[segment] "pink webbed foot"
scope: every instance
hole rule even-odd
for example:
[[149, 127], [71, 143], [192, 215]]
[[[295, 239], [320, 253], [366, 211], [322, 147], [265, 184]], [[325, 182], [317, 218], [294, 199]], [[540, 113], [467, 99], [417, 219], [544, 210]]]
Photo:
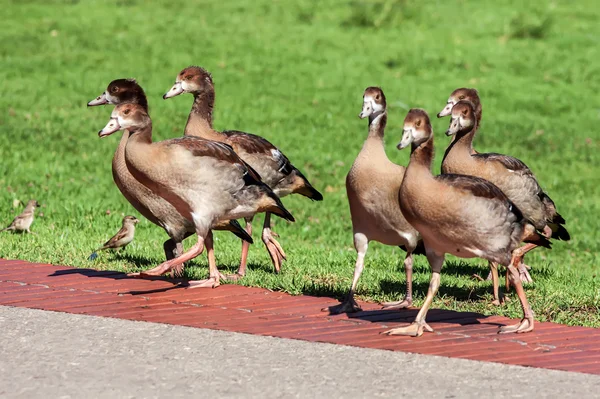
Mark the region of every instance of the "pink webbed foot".
[[517, 268], [518, 268], [520, 278], [521, 282], [526, 283], [532, 283], [533, 281], [530, 275], [529, 271], [531, 267], [521, 262], [520, 262]]
[[152, 269], [140, 272], [134, 273], [128, 273], [128, 277], [137, 277], [141, 278], [150, 277], [156, 277], [161, 276], [166, 273], [172, 270], [173, 266], [168, 261], [163, 263]]
[[430, 332], [435, 332], [425, 321], [416, 321], [406, 327], [397, 328], [388, 330], [381, 333], [387, 335], [399, 335], [417, 337], [421, 336], [425, 331]]
[[380, 305], [382, 305], [382, 309], [402, 309], [409, 308], [411, 307], [413, 303], [412, 298], [406, 298], [403, 300], [399, 301], [385, 302]]
[[272, 232], [270, 228], [264, 228], [262, 236], [262, 239], [268, 251], [270, 256], [276, 273], [279, 273], [281, 269], [281, 265], [286, 258], [286, 255], [282, 247], [274, 237], [279, 237], [276, 233]]
[[233, 274], [227, 275], [225, 275], [223, 279], [229, 281], [238, 281], [244, 277], [244, 275], [243, 275], [238, 272]]
[[495, 300], [491, 301], [491, 304], [495, 306], [499, 306], [503, 305], [505, 301], [505, 297], [502, 297], [498, 299], [493, 299]]
[[210, 278], [202, 280], [197, 280], [189, 281], [187, 287], [186, 285], [186, 289], [199, 288], [215, 288], [219, 286], [220, 284], [220, 278], [211, 277]]
[[534, 330], [534, 320], [532, 315], [530, 316], [525, 316], [518, 324], [507, 326], [500, 327], [498, 334], [517, 333], [524, 333], [529, 332]]
[[329, 307], [322, 308], [321, 311], [329, 311], [331, 315], [336, 315], [344, 313], [352, 313], [362, 311], [361, 307], [357, 303], [353, 297], [349, 297], [344, 300], [341, 304]]
[[187, 289], [198, 288], [215, 288], [219, 286], [221, 279], [225, 280], [226, 276], [219, 272], [218, 271], [218, 275], [211, 276], [207, 279], [201, 280], [193, 280], [188, 282]]
[[184, 272], [184, 264], [179, 264], [172, 267], [171, 272], [170, 274], [171, 278], [179, 278], [183, 276]]

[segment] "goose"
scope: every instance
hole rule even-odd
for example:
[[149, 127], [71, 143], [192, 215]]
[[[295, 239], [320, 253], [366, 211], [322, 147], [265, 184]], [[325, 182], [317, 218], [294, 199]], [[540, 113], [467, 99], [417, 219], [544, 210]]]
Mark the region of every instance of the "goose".
[[[289, 160], [282, 151], [261, 136], [234, 130], [220, 132], [213, 129], [213, 110], [215, 98], [215, 91], [212, 77], [209, 72], [199, 66], [191, 66], [184, 69], [177, 75], [175, 83], [172, 87], [162, 98], [169, 99], [184, 93], [192, 93], [194, 100], [186, 125], [185, 130], [185, 136], [196, 136], [228, 144], [232, 147], [239, 157], [256, 170], [266, 184], [280, 197], [295, 193], [305, 196], [314, 201], [322, 201], [323, 195], [313, 187], [308, 180]], [[271, 230], [270, 213], [266, 212], [262, 235], [262, 240], [267, 249], [276, 273], [280, 272], [281, 264], [287, 258], [281, 244], [273, 237], [278, 236]], [[228, 277], [234, 280], [244, 276], [246, 272], [247, 258], [249, 246], [247, 242], [243, 242], [240, 266], [237, 273]], [[248, 234], [252, 235], [252, 215], [246, 219], [246, 230]]]
[[463, 258], [479, 257], [508, 267], [509, 277], [517, 292], [523, 311], [523, 317], [517, 325], [500, 327], [499, 333], [522, 333], [534, 330], [534, 316], [526, 297], [516, 266], [517, 251], [520, 241], [530, 242], [549, 247], [550, 243], [534, 227], [500, 189], [488, 181], [477, 177], [454, 174], [433, 175], [431, 171], [434, 151], [433, 132], [427, 112], [421, 109], [410, 109], [404, 121], [402, 138], [397, 148], [402, 149], [411, 145], [412, 151], [400, 190], [400, 205], [407, 220], [421, 235], [432, 274], [425, 302], [411, 325], [386, 331], [387, 335], [398, 335], [421, 336], [425, 331], [434, 332], [426, 322], [426, 316], [440, 285], [440, 275], [446, 253]]
[[[176, 258], [183, 253], [183, 240], [195, 232], [193, 223], [178, 213], [176, 209], [168, 202], [138, 181], [133, 176], [126, 166], [125, 155], [125, 149], [128, 138], [128, 133], [124, 132], [112, 160], [112, 172], [115, 183], [122, 194], [134, 208], [148, 220], [164, 229], [170, 238], [163, 245], [164, 250], [167, 260]], [[148, 105], [147, 98], [143, 89], [135, 79], [116, 79], [109, 83], [106, 90], [100, 95], [87, 103], [88, 107], [108, 104], [117, 105], [128, 103], [140, 104], [148, 113]], [[236, 220], [229, 221], [219, 221], [213, 226], [213, 230], [228, 230], [252, 244], [252, 239]], [[173, 267], [173, 275], [181, 275], [183, 271], [183, 264]]]
[[125, 157], [126, 165], [136, 180], [140, 182], [167, 201], [187, 220], [192, 222], [197, 236], [197, 243], [178, 257], [167, 261], [144, 273], [132, 273], [133, 276], [152, 275], [160, 275], [171, 271], [174, 266], [185, 262], [199, 255], [206, 245], [208, 254], [213, 256], [209, 261], [209, 279], [190, 282], [191, 287], [217, 287], [223, 277], [217, 268], [212, 247], [213, 242], [211, 228], [217, 221], [249, 217], [258, 212], [270, 212], [289, 221], [295, 221], [275, 193], [263, 182], [255, 171], [237, 156], [231, 147], [225, 144], [196, 137], [184, 137], [156, 142], [152, 141], [152, 122], [145, 108], [139, 104], [127, 103], [116, 106], [107, 125], [97, 134], [102, 138], [121, 130], [126, 130], [127, 142], [125, 149]]
[[[451, 173], [475, 176], [488, 180], [502, 190], [505, 194], [521, 211], [526, 219], [530, 220], [536, 228], [548, 239], [552, 238], [566, 241], [570, 239], [570, 235], [564, 226], [565, 220], [558, 212], [553, 201], [542, 189], [532, 171], [520, 160], [510, 156], [494, 153], [478, 153], [473, 147], [473, 140], [478, 130], [481, 113], [481, 105], [476, 91], [472, 90], [469, 96], [455, 103], [451, 111], [451, 120], [446, 135], [454, 137], [445, 152], [442, 164], [442, 173]], [[526, 253], [538, 246], [529, 242], [519, 249], [517, 266], [519, 270], [521, 280], [525, 282], [532, 282], [531, 276], [528, 271], [529, 267], [522, 262]], [[494, 282], [494, 303], [499, 305], [497, 270], [492, 266], [492, 278]], [[469, 100], [474, 99], [476, 104]]]
[[412, 278], [413, 254], [419, 242], [419, 234], [406, 220], [401, 211], [398, 197], [406, 167], [391, 162], [386, 154], [384, 144], [384, 132], [387, 122], [386, 96], [380, 87], [369, 87], [364, 91], [362, 112], [358, 115], [362, 119], [369, 117], [368, 135], [346, 178], [346, 187], [352, 221], [354, 242], [357, 257], [352, 285], [345, 300], [339, 305], [327, 308], [331, 314], [360, 311], [361, 310], [354, 297], [357, 284], [364, 267], [364, 261], [370, 240], [388, 245], [405, 247], [407, 253], [404, 262], [406, 278], [406, 293], [404, 299], [396, 302], [385, 303], [383, 308], [404, 308], [412, 306]]

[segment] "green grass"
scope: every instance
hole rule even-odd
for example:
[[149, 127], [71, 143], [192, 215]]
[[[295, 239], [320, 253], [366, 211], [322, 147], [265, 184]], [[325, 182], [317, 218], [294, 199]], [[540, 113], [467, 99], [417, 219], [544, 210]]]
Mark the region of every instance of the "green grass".
[[[381, 84], [388, 98], [390, 116], [387, 131], [387, 151], [391, 160], [407, 165], [409, 153], [395, 150], [404, 116], [410, 107], [424, 107], [432, 117], [442, 108], [450, 92], [458, 86], [477, 86], [483, 99], [483, 127], [475, 143], [478, 150], [500, 152], [519, 157], [531, 167], [566, 219], [573, 241], [555, 243], [553, 251], [538, 249], [527, 257], [535, 283], [525, 287], [538, 319], [577, 325], [600, 326], [599, 236], [598, 225], [600, 186], [600, 49], [598, 45], [600, 9], [593, 0], [574, 2], [484, 2], [477, 0], [425, 2], [397, 1], [326, 1], [315, 7], [311, 0], [293, 2], [268, 0], [144, 2], [140, 0], [96, 1], [4, 1], [0, 74], [0, 219], [8, 223], [22, 208], [12, 208], [13, 200], [36, 198], [44, 205], [32, 228], [36, 236], [0, 233], [0, 257], [106, 269], [139, 270], [161, 262], [165, 232], [143, 219], [134, 242], [123, 255], [104, 253], [94, 263], [85, 260], [91, 251], [118, 230], [123, 214], [136, 214], [112, 182], [110, 161], [119, 138], [98, 139], [96, 132], [105, 125], [111, 110], [107, 107], [86, 109], [85, 103], [102, 92], [111, 79], [135, 76], [148, 93], [156, 140], [181, 136], [192, 99], [188, 94], [165, 102], [160, 96], [170, 88], [179, 70], [193, 63], [212, 71], [218, 93], [214, 120], [218, 129], [238, 129], [261, 134], [280, 147], [326, 196], [322, 203], [313, 203], [299, 196], [284, 199], [298, 221], [294, 225], [277, 220], [275, 228], [288, 255], [282, 275], [274, 275], [258, 234], [249, 256], [250, 274], [240, 283], [290, 292], [342, 296], [350, 285], [355, 259], [344, 179], [367, 134], [366, 122], [358, 119], [364, 87]], [[448, 257], [435, 307], [518, 317], [521, 313], [516, 298], [500, 309], [489, 305], [491, 284], [472, 281], [471, 274], [488, 275], [484, 260], [465, 261]], [[386, 300], [399, 298], [404, 290], [401, 250], [372, 243], [358, 292], [363, 299]], [[239, 258], [240, 243], [229, 234], [216, 233], [217, 260], [223, 271], [235, 271]], [[416, 305], [422, 304], [430, 276], [425, 258], [417, 257], [415, 277]], [[433, 120], [437, 146], [436, 171], [448, 139], [443, 135], [449, 120]], [[190, 277], [206, 276], [206, 258], [202, 256], [187, 270]], [[262, 218], [254, 222], [258, 232]]]

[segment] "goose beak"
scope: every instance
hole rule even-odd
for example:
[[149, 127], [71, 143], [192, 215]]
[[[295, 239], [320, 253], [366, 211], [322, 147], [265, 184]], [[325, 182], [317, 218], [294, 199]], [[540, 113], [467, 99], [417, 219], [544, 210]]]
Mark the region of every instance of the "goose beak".
[[108, 100], [107, 99], [106, 94], [105, 92], [93, 100], [89, 101], [87, 104], [88, 108], [90, 106], [96, 106], [101, 105], [108, 104]]
[[451, 121], [450, 125], [446, 133], [447, 136], [451, 136], [453, 135], [460, 130], [460, 124], [458, 118], [455, 120]]
[[450, 115], [452, 110], [453, 104], [450, 102], [447, 103], [447, 104], [437, 115], [438, 118], [444, 117]]
[[173, 86], [168, 92], [163, 95], [163, 99], [166, 99], [174, 97], [183, 93], [184, 91], [181, 82], [176, 82]]
[[105, 137], [114, 133], [120, 130], [122, 128], [121, 127], [117, 119], [118, 118], [111, 118], [107, 124], [103, 129], [98, 132], [98, 136], [101, 138]]
[[401, 140], [397, 147], [398, 150], [401, 150], [407, 147], [411, 144], [413, 140], [412, 133], [409, 129], [403, 129], [403, 135]]
[[360, 114], [359, 113], [359, 118], [363, 119], [369, 116], [373, 113], [373, 107], [370, 101], [365, 101], [363, 104], [362, 110]]

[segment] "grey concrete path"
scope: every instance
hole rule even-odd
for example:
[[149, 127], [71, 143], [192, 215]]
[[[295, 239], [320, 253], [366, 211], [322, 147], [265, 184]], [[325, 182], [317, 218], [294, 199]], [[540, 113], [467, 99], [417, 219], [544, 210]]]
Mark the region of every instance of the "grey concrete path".
[[217, 398], [221, 397], [260, 398], [357, 398], [365, 397], [422, 398], [597, 398], [600, 392], [600, 376], [527, 368], [490, 363], [323, 344], [192, 328], [0, 306], [0, 397], [5, 398]]

